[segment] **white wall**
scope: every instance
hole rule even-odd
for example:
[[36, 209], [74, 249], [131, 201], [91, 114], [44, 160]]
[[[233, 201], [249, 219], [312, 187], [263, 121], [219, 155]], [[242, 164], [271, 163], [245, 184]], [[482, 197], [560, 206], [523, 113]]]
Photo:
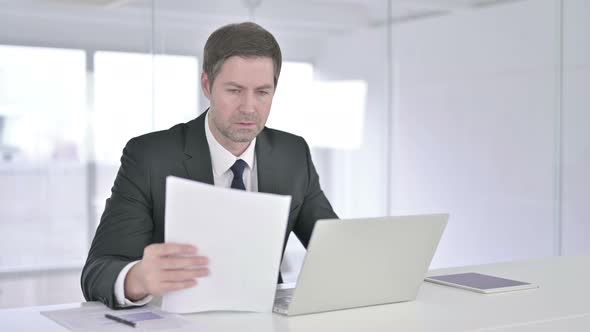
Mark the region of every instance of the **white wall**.
[[394, 214], [409, 214], [431, 212], [450, 212], [451, 217], [432, 266], [448, 266], [512, 260], [552, 255], [554, 251], [554, 162], [556, 95], [557, 27], [556, 2], [551, 0], [529, 0], [397, 25], [394, 32], [395, 63], [393, 143], [392, 202]]
[[[386, 193], [387, 177], [386, 160], [388, 144], [386, 133], [387, 128], [386, 113], [387, 109], [386, 54], [386, 32], [384, 28], [365, 29], [341, 36], [327, 39], [312, 60], [314, 67], [314, 79], [327, 81], [348, 80], [365, 80], [368, 85], [366, 109], [362, 126], [363, 140], [360, 148], [352, 150], [314, 149], [311, 154], [320, 177], [320, 182], [325, 193], [340, 218], [379, 216], [386, 215]], [[295, 236], [290, 237], [282, 268], [284, 281], [295, 281], [300, 270], [305, 251]], [[331, 132], [329, 126], [324, 130], [328, 136]], [[334, 127], [339, 124], [336, 117], [333, 122]]]
[[[316, 73], [316, 79], [328, 81], [347, 80], [362, 80], [367, 82], [368, 90], [366, 107], [362, 129], [363, 142], [360, 148], [351, 150], [328, 150], [330, 166], [323, 175], [328, 177], [325, 190], [340, 217], [357, 217], [380, 216], [387, 214], [386, 207], [387, 172], [386, 168], [387, 144], [387, 65], [386, 32], [384, 28], [370, 28], [328, 40], [314, 61]], [[326, 128], [326, 134], [330, 134], [330, 128]], [[337, 117], [333, 125], [338, 126]]]
[[[563, 128], [561, 145], [557, 119], [559, 107], [559, 0], [531, 0], [394, 25], [393, 135], [389, 146], [386, 140], [386, 106], [385, 30], [376, 27], [328, 40], [314, 62], [318, 80], [365, 79], [370, 85], [365, 119], [363, 148], [354, 151], [315, 151], [314, 157], [322, 175], [324, 188], [340, 217], [355, 217], [387, 214], [385, 180], [390, 176], [393, 193], [391, 214], [408, 214], [445, 211], [451, 213], [451, 219], [432, 266], [450, 266], [542, 257], [556, 254], [559, 234], [554, 218], [561, 217], [563, 224], [563, 254], [588, 254], [590, 245], [584, 235], [590, 233], [585, 191], [589, 187], [590, 143], [587, 132], [590, 122], [588, 88], [590, 81], [589, 3], [581, 0], [565, 0]], [[557, 217], [556, 163], [560, 161], [556, 146], [563, 148], [563, 212]], [[392, 169], [386, 170], [386, 150], [390, 146], [393, 154]]]
[[590, 2], [586, 0], [565, 0], [564, 5], [564, 39], [563, 114], [563, 162], [562, 173], [563, 185], [562, 190], [563, 254], [568, 255], [590, 254], [590, 242], [587, 238], [590, 234], [590, 206], [588, 202], [590, 184], [590, 117]]

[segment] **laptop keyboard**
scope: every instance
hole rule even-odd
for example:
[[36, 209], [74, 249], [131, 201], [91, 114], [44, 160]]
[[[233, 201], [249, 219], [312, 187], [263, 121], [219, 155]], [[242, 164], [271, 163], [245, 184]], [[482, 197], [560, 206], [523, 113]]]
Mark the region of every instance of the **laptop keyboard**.
[[275, 298], [274, 306], [280, 308], [288, 308], [288, 307], [291, 302], [293, 296], [294, 288], [290, 288], [292, 289], [281, 289], [276, 291]]
[[276, 291], [275, 296], [276, 298], [291, 297], [292, 297], [294, 292], [295, 288], [288, 288], [286, 289], [280, 289]]
[[291, 303], [292, 297], [282, 297], [280, 298], [276, 298], [275, 301], [274, 305], [277, 306], [282, 307], [286, 307]]

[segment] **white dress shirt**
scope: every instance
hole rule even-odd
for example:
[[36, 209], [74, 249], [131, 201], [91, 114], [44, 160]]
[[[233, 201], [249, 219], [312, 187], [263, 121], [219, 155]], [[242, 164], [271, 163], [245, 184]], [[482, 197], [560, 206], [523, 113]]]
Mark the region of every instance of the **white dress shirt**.
[[[239, 159], [243, 159], [247, 165], [243, 173], [243, 181], [247, 191], [258, 191], [257, 170], [255, 154], [255, 148], [256, 138], [252, 141], [248, 147], [239, 157], [235, 157], [232, 153], [225, 149], [214, 137], [209, 126], [209, 113], [207, 113], [205, 120], [205, 129], [206, 137], [211, 157], [214, 182], [215, 186], [230, 188], [233, 178], [233, 173], [230, 168]], [[138, 301], [132, 301], [125, 298], [124, 287], [124, 282], [127, 274], [132, 267], [140, 261], [138, 260], [128, 264], [122, 269], [117, 278], [114, 287], [114, 292], [117, 303], [120, 307], [133, 306], [141, 306], [151, 301], [154, 297], [150, 295]]]

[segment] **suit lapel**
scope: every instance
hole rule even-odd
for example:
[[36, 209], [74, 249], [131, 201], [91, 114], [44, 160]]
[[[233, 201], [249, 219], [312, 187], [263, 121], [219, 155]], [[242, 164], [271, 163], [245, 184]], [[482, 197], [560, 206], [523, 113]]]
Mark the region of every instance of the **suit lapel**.
[[185, 138], [185, 143], [184, 152], [187, 156], [187, 159], [183, 161], [184, 166], [190, 178], [190, 179], [201, 182], [214, 185], [212, 166], [210, 152], [205, 133], [205, 118], [207, 111], [206, 111], [194, 120], [188, 123], [188, 127]]
[[277, 172], [275, 170], [276, 167], [272, 161], [272, 152], [273, 148], [272, 143], [268, 134], [268, 130], [265, 128], [257, 137], [255, 150], [257, 166], [258, 186], [258, 191], [268, 193], [280, 193], [278, 187], [279, 181]]

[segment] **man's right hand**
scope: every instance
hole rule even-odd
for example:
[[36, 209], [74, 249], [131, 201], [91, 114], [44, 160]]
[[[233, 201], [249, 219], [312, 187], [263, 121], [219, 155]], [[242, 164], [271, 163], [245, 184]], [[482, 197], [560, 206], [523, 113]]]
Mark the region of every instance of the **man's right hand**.
[[198, 251], [196, 247], [190, 245], [170, 243], [160, 243], [147, 246], [144, 250], [144, 254], [142, 260], [130, 269], [124, 281], [125, 297], [132, 301], [136, 301], [144, 298], [149, 295], [161, 296], [169, 292], [192, 287], [197, 284], [196, 278], [203, 277], [209, 275], [208, 262], [208, 258], [204, 256], [197, 256]]

